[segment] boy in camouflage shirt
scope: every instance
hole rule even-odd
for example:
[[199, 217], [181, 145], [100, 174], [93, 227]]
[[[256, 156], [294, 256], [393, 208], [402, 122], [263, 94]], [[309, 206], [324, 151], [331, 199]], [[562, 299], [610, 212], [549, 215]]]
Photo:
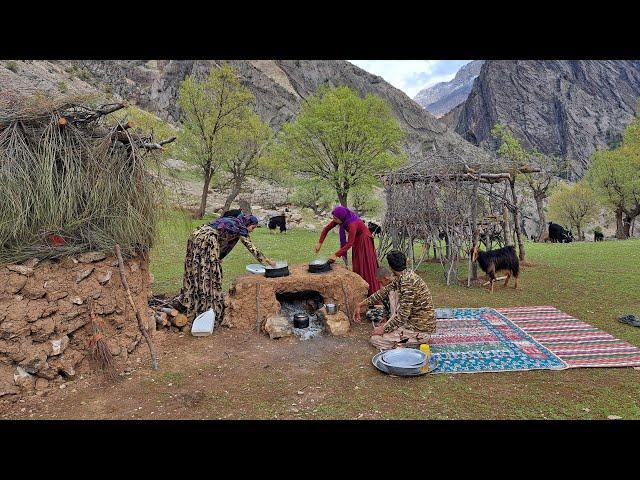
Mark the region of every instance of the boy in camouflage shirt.
[[399, 344], [406, 346], [416, 346], [423, 343], [428, 343], [429, 336], [435, 332], [436, 324], [435, 313], [430, 292], [425, 282], [415, 273], [406, 269], [406, 257], [402, 252], [392, 251], [386, 257], [395, 277], [393, 281], [379, 290], [357, 306], [353, 321], [360, 322], [361, 307], [370, 306], [381, 301], [394, 291], [398, 293], [398, 304], [395, 314], [386, 322], [374, 328], [372, 336], [370, 340], [373, 345], [382, 350], [394, 348]]

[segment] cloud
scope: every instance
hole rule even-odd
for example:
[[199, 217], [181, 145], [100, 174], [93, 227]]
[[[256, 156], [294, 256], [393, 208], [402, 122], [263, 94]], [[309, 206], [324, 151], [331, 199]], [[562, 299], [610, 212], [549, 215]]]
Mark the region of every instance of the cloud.
[[387, 82], [403, 91], [412, 98], [421, 90], [440, 82], [451, 81], [459, 69], [471, 60], [350, 60], [350, 62], [371, 73], [380, 76]]

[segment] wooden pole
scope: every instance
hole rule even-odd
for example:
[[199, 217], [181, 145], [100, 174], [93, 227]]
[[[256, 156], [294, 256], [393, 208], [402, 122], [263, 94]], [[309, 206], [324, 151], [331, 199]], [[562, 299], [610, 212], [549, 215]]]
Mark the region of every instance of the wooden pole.
[[259, 300], [260, 292], [260, 288], [261, 284], [259, 282], [257, 283], [256, 284], [256, 333], [260, 333], [261, 322], [260, 319], [260, 304]]
[[[471, 211], [472, 245], [472, 250], [478, 246], [479, 242], [479, 232], [477, 219], [478, 203], [477, 192], [478, 194], [478, 181], [475, 181], [473, 188], [473, 194]], [[474, 280], [478, 279], [477, 264], [471, 261], [471, 279]], [[470, 256], [471, 259], [471, 253]]]
[[159, 370], [155, 349], [151, 339], [142, 321], [142, 317], [133, 300], [129, 286], [125, 275], [124, 264], [119, 244], [115, 244], [115, 251], [118, 261], [119, 270], [122, 283], [125, 288], [130, 306], [131, 306], [135, 313], [139, 329], [146, 341], [150, 351], [151, 357], [151, 366], [153, 370]]

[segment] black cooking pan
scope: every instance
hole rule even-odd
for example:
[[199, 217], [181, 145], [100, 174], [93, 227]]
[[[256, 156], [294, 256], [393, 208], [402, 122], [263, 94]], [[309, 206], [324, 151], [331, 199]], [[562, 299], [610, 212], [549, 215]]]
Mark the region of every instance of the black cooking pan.
[[290, 274], [287, 262], [276, 262], [276, 267], [265, 267], [265, 275], [263, 275], [267, 278], [273, 278], [287, 276]]
[[310, 262], [308, 268], [308, 273], [321, 273], [331, 271], [332, 267], [331, 268], [331, 263], [327, 260], [321, 261], [323, 260], [315, 260]]

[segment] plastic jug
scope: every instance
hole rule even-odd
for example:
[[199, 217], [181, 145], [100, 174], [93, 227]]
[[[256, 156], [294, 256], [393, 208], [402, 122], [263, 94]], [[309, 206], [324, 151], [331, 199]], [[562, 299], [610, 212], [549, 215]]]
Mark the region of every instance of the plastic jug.
[[215, 322], [215, 313], [212, 308], [196, 317], [193, 322], [191, 332], [193, 336], [207, 336], [212, 334], [214, 328]]

